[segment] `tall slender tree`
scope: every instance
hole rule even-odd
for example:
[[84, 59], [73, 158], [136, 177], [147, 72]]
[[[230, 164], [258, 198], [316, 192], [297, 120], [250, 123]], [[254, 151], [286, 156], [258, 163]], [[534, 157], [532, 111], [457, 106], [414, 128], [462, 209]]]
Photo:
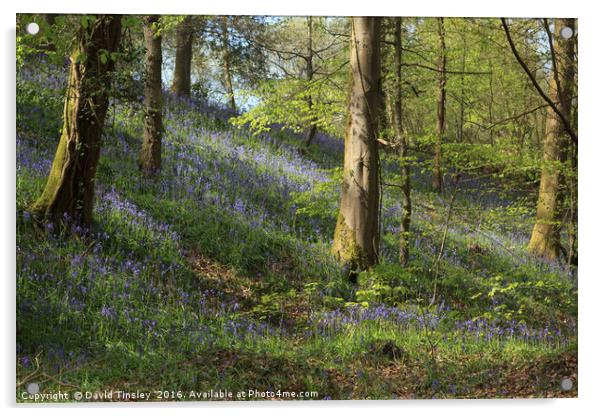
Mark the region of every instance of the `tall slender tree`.
[[378, 109], [378, 88], [380, 73], [380, 33], [381, 19], [376, 17], [353, 17], [351, 24], [350, 68], [351, 75], [345, 135], [344, 170], [339, 213], [335, 231], [332, 251], [336, 258], [349, 272], [350, 281], [357, 282], [357, 271], [365, 269], [376, 263], [378, 259], [379, 231], [378, 205], [379, 201], [378, 176], [379, 175], [377, 139]]
[[143, 27], [146, 51], [144, 86], [145, 97], [144, 100], [144, 125], [143, 142], [140, 157], [140, 167], [143, 173], [147, 176], [154, 176], [161, 170], [161, 146], [162, 124], [162, 79], [161, 75], [162, 57], [161, 37], [157, 32], [157, 27], [160, 17], [157, 15], [143, 17]]
[[171, 89], [173, 93], [179, 96], [190, 96], [191, 88], [191, 70], [192, 54], [193, 36], [194, 36], [192, 16], [186, 16], [181, 23], [179, 23], [176, 29], [176, 53], [174, 75]]
[[395, 29], [394, 46], [395, 50], [394, 77], [394, 105], [392, 106], [393, 114], [393, 122], [399, 148], [399, 153], [401, 168], [402, 210], [400, 229], [400, 244], [399, 261], [401, 265], [406, 265], [409, 258], [409, 238], [412, 208], [411, 195], [411, 188], [409, 164], [407, 160], [408, 150], [407, 139], [403, 131], [402, 118], [402, 75], [401, 71], [402, 67], [402, 18], [399, 17], [395, 19]]
[[227, 96], [227, 102], [230, 109], [236, 111], [236, 105], [232, 81], [231, 58], [229, 39], [228, 16], [222, 16], [221, 19], [222, 53], [223, 75], [223, 81]]
[[461, 69], [462, 73], [460, 75], [460, 89], [459, 110], [458, 121], [456, 131], [456, 136], [457, 142], [462, 143], [464, 139], [465, 110], [466, 104], [465, 77], [464, 71], [466, 70], [467, 41], [466, 34], [463, 30], [460, 35], [462, 40], [462, 46]]
[[558, 257], [560, 250], [561, 203], [562, 197], [561, 190], [562, 174], [561, 165], [566, 162], [568, 147], [568, 128], [563, 124], [562, 117], [566, 120], [571, 120], [571, 107], [574, 86], [575, 64], [574, 59], [575, 49], [574, 35], [566, 39], [562, 37], [561, 32], [564, 28], [569, 28], [574, 34], [575, 24], [575, 19], [559, 19], [554, 20], [554, 34], [553, 39], [550, 43], [550, 49], [552, 53], [552, 70], [550, 76], [550, 99], [557, 104], [560, 115], [551, 108], [547, 111], [546, 128], [543, 147], [543, 164], [541, 174], [536, 217], [536, 223], [533, 229], [528, 247], [530, 251], [546, 258], [553, 259]]
[[432, 189], [436, 192], [441, 192], [443, 184], [441, 169], [442, 149], [442, 145], [445, 128], [446, 85], [447, 81], [446, 70], [446, 54], [445, 31], [444, 18], [440, 17], [438, 21], [439, 53], [439, 57], [437, 70], [439, 75], [438, 88], [437, 117], [437, 127], [435, 143], [432, 178]]
[[[40, 14], [42, 26], [45, 30], [49, 31], [51, 27], [55, 25], [56, 19], [56, 15], [54, 14]], [[49, 51], [54, 51], [55, 49], [55, 45], [50, 41], [46, 41], [48, 42], [44, 45], [40, 45], [42, 50], [43, 49]]]
[[[313, 17], [308, 15], [307, 20], [307, 54], [305, 58], [306, 60], [306, 77], [308, 84], [312, 83], [314, 75], [314, 68], [313, 61], [314, 57], [313, 42]], [[315, 136], [317, 129], [315, 121], [315, 117], [312, 117], [306, 133], [305, 144], [309, 147]], [[311, 92], [309, 92], [307, 98], [308, 109], [311, 115], [313, 106], [313, 98]]]
[[[578, 220], [578, 188], [577, 184], [578, 170], [578, 148], [576, 143], [569, 141], [568, 158], [571, 173], [567, 175], [566, 182], [567, 193], [566, 197], [567, 201], [567, 207], [569, 215], [567, 226], [567, 259], [570, 265], [577, 266], [578, 260], [577, 240]], [[577, 127], [577, 107], [573, 107], [573, 128]]]
[[39, 218], [57, 223], [63, 220], [65, 214], [81, 224], [89, 225], [92, 220], [96, 170], [100, 154], [101, 136], [108, 107], [111, 76], [115, 66], [115, 54], [118, 50], [121, 36], [121, 17], [117, 15], [99, 15], [84, 18], [77, 34], [70, 60], [70, 68], [68, 85], [65, 97], [62, 132], [46, 185], [42, 194], [34, 203], [32, 210]]

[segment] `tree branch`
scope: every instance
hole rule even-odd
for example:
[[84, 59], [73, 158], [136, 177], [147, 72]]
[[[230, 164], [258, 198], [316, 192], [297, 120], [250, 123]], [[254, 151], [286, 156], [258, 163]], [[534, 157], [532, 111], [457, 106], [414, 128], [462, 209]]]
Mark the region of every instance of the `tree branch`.
[[543, 90], [537, 81], [535, 77], [519, 54], [511, 37], [505, 18], [501, 18], [502, 25], [504, 30], [510, 47], [517, 61], [526, 73], [539, 94], [544, 99], [557, 115], [560, 119], [563, 125], [565, 130], [576, 146], [578, 142], [578, 137], [571, 127], [569, 121], [557, 106]]
[[493, 73], [489, 71], [459, 71], [447, 70], [443, 71], [437, 68], [417, 63], [403, 63], [402, 66], [418, 67], [430, 70], [436, 72], [455, 75], [461, 74], [462, 75], [490, 75]]
[[558, 92], [558, 96], [562, 97], [561, 85], [559, 79], [557, 65], [557, 60], [554, 47], [552, 34], [549, 28], [549, 24], [547, 18], [544, 18], [543, 21], [544, 28], [546, 32], [548, 39], [550, 50], [552, 62], [553, 74], [556, 85], [556, 88]]

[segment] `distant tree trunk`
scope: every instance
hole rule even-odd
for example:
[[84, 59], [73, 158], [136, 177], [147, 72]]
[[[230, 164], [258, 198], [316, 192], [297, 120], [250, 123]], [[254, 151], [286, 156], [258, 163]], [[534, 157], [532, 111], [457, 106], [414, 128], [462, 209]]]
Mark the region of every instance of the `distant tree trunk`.
[[[381, 50], [381, 74], [378, 87], [378, 101], [379, 113], [377, 128], [380, 136], [386, 135], [391, 132], [388, 130], [393, 128], [394, 123], [393, 118], [394, 87], [389, 79], [388, 72], [389, 65], [385, 64], [385, 62], [389, 62], [388, 53], [388, 48], [383, 47]], [[381, 30], [381, 42], [388, 43], [389, 31], [390, 33], [387, 23], [389, 19], [383, 19]]]
[[236, 105], [234, 93], [233, 89], [231, 69], [230, 54], [229, 38], [228, 29], [228, 17], [224, 15], [221, 19], [222, 49], [222, 55], [224, 75], [224, 86], [226, 90], [227, 95], [228, 107], [234, 111], [236, 111]]
[[[557, 113], [549, 108], [547, 114], [543, 161], [537, 207], [536, 222], [533, 230], [528, 248], [531, 252], [549, 259], [557, 259], [560, 250], [561, 194], [560, 188], [562, 172], [559, 164], [566, 162], [568, 143], [566, 127]], [[574, 63], [574, 36], [568, 39], [563, 39], [560, 34], [561, 28], [570, 27], [574, 31], [575, 23], [574, 19], [555, 19], [555, 31], [554, 38], [551, 44], [557, 58], [553, 63], [553, 70], [550, 79], [550, 99], [557, 104], [560, 112], [565, 119], [570, 119], [574, 77], [575, 72]]]
[[[49, 30], [55, 23], [57, 14], [41, 14], [40, 17], [41, 17], [44, 24], [43, 29]], [[55, 50], [55, 46], [52, 42], [48, 41], [45, 45], [41, 45], [42, 49], [49, 51], [53, 51]]]
[[379, 109], [380, 107], [379, 116], [379, 127], [378, 125], [379, 132], [386, 130], [390, 126], [394, 126], [393, 103], [394, 98], [393, 98], [391, 93], [385, 89], [381, 81], [381, 87], [379, 90]]
[[308, 129], [307, 130], [306, 134], [305, 143], [306, 147], [310, 146], [317, 132], [317, 128], [315, 124], [312, 123]]
[[378, 205], [379, 201], [378, 176], [379, 172], [377, 139], [378, 107], [378, 87], [380, 72], [380, 33], [381, 19], [376, 17], [353, 17], [352, 22], [352, 31], [350, 53], [351, 80], [349, 90], [349, 100], [345, 135], [344, 170], [340, 208], [335, 231], [332, 251], [336, 258], [348, 272], [351, 281], [356, 283], [358, 271], [366, 269], [378, 261], [379, 232], [378, 227]]
[[432, 189], [436, 192], [442, 192], [442, 175], [441, 170], [442, 148], [443, 137], [445, 128], [445, 112], [446, 90], [446, 53], [445, 36], [444, 17], [438, 18], [438, 32], [440, 45], [438, 66], [439, 76], [437, 116], [437, 130], [435, 143], [432, 178]]
[[51, 26], [55, 24], [56, 16], [56, 14], [42, 14], [39, 16], [41, 16], [46, 25]]
[[192, 51], [193, 37], [194, 33], [192, 29], [192, 16], [186, 16], [182, 22], [178, 26], [176, 30], [176, 53], [174, 74], [171, 91], [178, 96], [184, 96], [189, 97], [191, 92], [191, 71]]
[[[312, 82], [314, 73], [313, 62], [313, 25], [312, 16], [307, 16], [307, 24], [308, 46], [306, 60], [306, 76], [308, 83]], [[311, 116], [310, 123], [310, 125], [306, 133], [305, 143], [307, 147], [309, 147], [315, 136], [317, 129], [314, 118], [315, 117]], [[311, 92], [310, 92], [307, 99], [309, 112], [311, 114], [313, 106], [313, 102]]]
[[115, 63], [110, 54], [118, 50], [121, 36], [121, 17], [116, 15], [99, 15], [96, 21], [90, 23], [86, 28], [80, 27], [71, 59], [69, 79], [65, 99], [62, 133], [46, 185], [42, 194], [32, 206], [32, 210], [38, 218], [56, 223], [61, 222], [66, 214], [75, 221], [88, 226], [92, 220], [96, 170], [100, 154], [101, 136], [108, 105], [111, 76]]
[[459, 120], [457, 130], [457, 141], [462, 144], [464, 140], [465, 109], [465, 79], [466, 61], [467, 47], [466, 36], [465, 32], [461, 32], [463, 46], [461, 63], [462, 61], [460, 81], [461, 86], [460, 91], [460, 99]]
[[395, 19], [395, 49], [394, 78], [395, 82], [394, 91], [395, 96], [393, 108], [393, 116], [395, 132], [399, 145], [399, 152], [401, 169], [402, 207], [400, 233], [400, 246], [399, 261], [402, 266], [406, 266], [409, 258], [409, 238], [411, 219], [412, 206], [411, 201], [411, 193], [410, 172], [408, 163], [406, 159], [408, 150], [407, 141], [403, 131], [402, 118], [402, 93], [401, 88], [402, 80], [401, 76], [402, 60], [402, 37], [401, 29], [402, 19], [399, 17]]
[[157, 36], [153, 27], [159, 20], [158, 15], [144, 17], [144, 34], [146, 49], [146, 63], [144, 85], [145, 96], [144, 101], [145, 112], [144, 117], [144, 129], [143, 142], [140, 157], [140, 167], [144, 175], [149, 176], [155, 176], [161, 169], [161, 146], [162, 124], [162, 79], [161, 75], [162, 59], [161, 36]]
[[[494, 122], [493, 110], [494, 100], [493, 76], [493, 65], [491, 57], [489, 57], [489, 70], [491, 73], [489, 76], [489, 90], [488, 105], [488, 109], [489, 125], [491, 126]], [[489, 127], [489, 141], [492, 147], [495, 145], [494, 138], [494, 129]]]

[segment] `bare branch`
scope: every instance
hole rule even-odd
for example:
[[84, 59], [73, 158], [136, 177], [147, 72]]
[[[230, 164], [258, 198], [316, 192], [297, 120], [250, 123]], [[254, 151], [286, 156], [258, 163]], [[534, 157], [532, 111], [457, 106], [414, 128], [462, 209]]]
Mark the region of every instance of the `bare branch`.
[[517, 61], [526, 73], [539, 94], [548, 104], [558, 116], [562, 122], [565, 130], [575, 144], [576, 146], [578, 143], [578, 137], [571, 127], [569, 120], [565, 116], [559, 109], [558, 107], [543, 90], [536, 79], [534, 75], [530, 70], [518, 52], [513, 41], [506, 22], [505, 18], [501, 18], [502, 25], [511, 49]]
[[418, 67], [430, 70], [436, 72], [455, 75], [459, 74], [464, 75], [490, 75], [493, 73], [489, 71], [459, 71], [447, 70], [443, 71], [437, 68], [417, 63], [404, 63], [401, 65], [412, 67]]

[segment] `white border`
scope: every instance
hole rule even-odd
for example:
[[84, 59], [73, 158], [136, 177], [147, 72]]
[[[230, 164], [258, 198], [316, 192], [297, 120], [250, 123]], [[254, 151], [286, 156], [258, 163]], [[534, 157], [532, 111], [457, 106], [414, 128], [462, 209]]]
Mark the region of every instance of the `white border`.
[[[373, 0], [360, 2], [356, 0], [307, 0], [295, 2], [256, 0], [230, 0], [208, 1], [180, 0], [141, 2], [107, 0], [91, 2], [76, 0], [33, 1], [23, 0], [17, 1], [2, 1], [2, 51], [0, 69], [2, 73], [3, 109], [1, 116], [5, 134], [0, 135], [2, 176], [0, 187], [3, 226], [2, 245], [2, 314], [5, 331], [0, 344], [3, 360], [0, 390], [3, 405], [9, 407], [8, 414], [37, 411], [50, 415], [125, 413], [125, 407], [128, 413], [163, 414], [165, 407], [188, 414], [222, 413], [231, 414], [276, 414], [341, 413], [347, 415], [364, 415], [371, 410], [391, 414], [409, 413], [451, 415], [528, 413], [543, 414], [589, 414], [596, 407], [600, 382], [600, 315], [600, 274], [595, 262], [602, 246], [599, 213], [602, 201], [599, 183], [602, 176], [597, 168], [602, 157], [600, 142], [600, 73], [602, 69], [599, 27], [601, 18], [594, 1], [545, 1], [505, 0], [497, 2], [461, 0], [446, 1], [440, 0]], [[539, 17], [571, 16], [579, 18], [579, 124], [581, 135], [579, 174], [580, 239], [579, 336], [579, 399], [545, 400], [492, 400], [373, 402], [368, 401], [292, 403], [279, 404], [262, 402], [245, 404], [235, 403], [213, 403], [138, 405], [117, 404], [100, 407], [80, 406], [14, 407], [15, 303], [15, 207], [15, 69], [15, 13], [86, 13], [233, 14], [313, 15], [359, 15]]]

